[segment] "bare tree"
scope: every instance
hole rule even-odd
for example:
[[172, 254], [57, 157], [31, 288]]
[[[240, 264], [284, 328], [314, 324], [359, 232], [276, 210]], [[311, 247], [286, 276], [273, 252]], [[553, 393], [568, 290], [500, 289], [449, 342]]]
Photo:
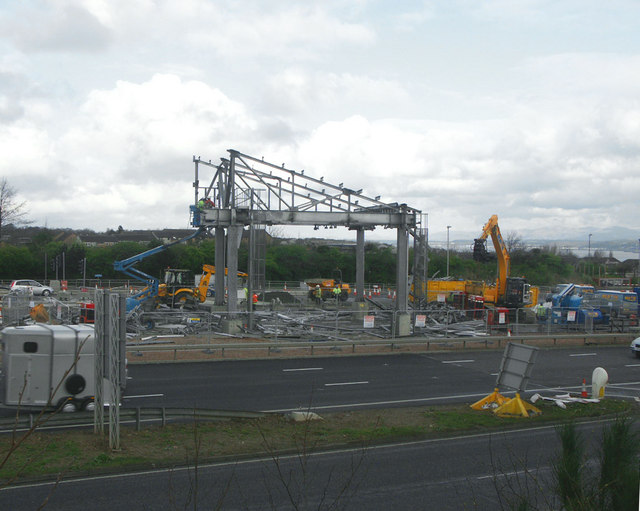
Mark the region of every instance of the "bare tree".
[[509, 253], [520, 251], [525, 249], [526, 245], [520, 235], [515, 231], [511, 231], [506, 233], [504, 240], [506, 246]]
[[27, 224], [31, 222], [24, 219], [26, 212], [24, 209], [26, 205], [26, 201], [20, 202], [16, 202], [16, 190], [10, 185], [5, 177], [0, 178], [0, 237], [1, 239], [2, 229], [6, 224], [16, 223]]

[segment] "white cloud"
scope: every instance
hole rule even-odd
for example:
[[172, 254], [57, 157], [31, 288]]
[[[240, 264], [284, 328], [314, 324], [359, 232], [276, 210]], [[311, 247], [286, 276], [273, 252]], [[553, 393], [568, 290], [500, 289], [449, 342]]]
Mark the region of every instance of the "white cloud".
[[34, 220], [67, 227], [149, 227], [185, 225], [187, 206], [192, 201], [193, 155], [218, 159], [230, 148], [300, 169], [392, 201], [404, 202], [428, 212], [431, 224], [479, 229], [494, 212], [514, 229], [539, 223], [557, 230], [576, 224], [638, 226], [640, 186], [638, 170], [640, 130], [640, 39], [632, 25], [639, 8], [624, 1], [605, 8], [572, 0], [559, 6], [547, 0], [519, 2], [457, 2], [410, 1], [397, 3], [337, 0], [291, 3], [286, 1], [150, 0], [27, 0], [0, 5], [0, 170], [33, 206]]
[[59, 51], [88, 52], [105, 49], [111, 40], [110, 32], [102, 25], [98, 19], [76, 2], [65, 0], [53, 3], [47, 2], [39, 2], [35, 5], [19, 5], [16, 10], [15, 16], [10, 19], [5, 17], [1, 19], [0, 26], [5, 33], [11, 37], [19, 48], [26, 52], [55, 52]]

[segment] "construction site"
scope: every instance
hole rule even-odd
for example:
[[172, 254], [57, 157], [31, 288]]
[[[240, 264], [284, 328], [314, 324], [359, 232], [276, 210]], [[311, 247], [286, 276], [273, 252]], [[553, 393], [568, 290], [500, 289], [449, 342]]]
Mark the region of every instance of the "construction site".
[[[496, 279], [490, 282], [429, 278], [429, 245], [426, 214], [406, 204], [383, 202], [380, 196], [370, 197], [360, 188], [333, 183], [304, 170], [296, 170], [232, 150], [215, 162], [194, 157], [193, 203], [186, 208], [193, 231], [189, 236], [112, 263], [124, 279], [108, 286], [126, 297], [126, 325], [131, 343], [162, 343], [188, 336], [242, 340], [298, 340], [314, 342], [346, 342], [365, 339], [452, 338], [592, 332], [625, 332], [637, 328], [638, 293], [630, 291], [620, 296], [620, 307], [611, 306], [611, 294], [604, 302], [592, 299], [596, 290], [569, 284], [551, 293], [530, 285], [524, 276], [512, 276], [509, 254], [501, 235], [497, 215], [491, 215], [473, 245], [473, 259], [480, 261], [496, 259]], [[346, 228], [355, 238], [356, 282], [344, 282], [337, 276], [311, 275], [304, 282], [276, 287], [266, 279], [265, 262], [267, 228], [274, 226], [312, 227], [316, 229]], [[93, 322], [93, 287], [70, 288], [58, 285], [54, 296], [37, 299], [28, 293], [8, 293], [3, 299], [3, 326], [37, 322], [71, 324]], [[137, 265], [177, 244], [196, 241], [204, 236], [215, 239], [215, 250], [200, 276], [180, 269], [167, 270], [162, 278], [141, 271]], [[395, 229], [395, 285], [385, 288], [365, 282], [365, 245], [367, 233], [377, 229]], [[239, 272], [239, 250], [242, 238], [248, 241], [248, 260], [241, 265], [249, 271]], [[409, 250], [413, 251], [412, 264], [409, 268]], [[486, 246], [491, 239], [493, 252]]]

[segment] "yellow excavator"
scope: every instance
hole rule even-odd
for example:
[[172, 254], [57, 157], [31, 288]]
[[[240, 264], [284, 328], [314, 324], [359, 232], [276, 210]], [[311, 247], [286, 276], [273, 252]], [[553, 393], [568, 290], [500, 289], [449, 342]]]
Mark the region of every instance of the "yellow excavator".
[[[158, 285], [158, 296], [160, 303], [164, 303], [176, 307], [192, 306], [205, 301], [209, 293], [209, 285], [212, 275], [215, 275], [216, 269], [214, 265], [203, 264], [203, 273], [197, 286], [189, 287], [195, 280], [191, 271], [180, 269], [166, 269], [164, 277], [164, 282]], [[237, 275], [244, 283], [249, 274], [238, 271]], [[225, 276], [228, 276], [228, 269], [225, 267]]]
[[204, 302], [206, 298], [210, 280], [212, 275], [215, 274], [215, 266], [203, 264], [203, 272], [199, 283], [196, 287], [191, 287], [195, 280], [191, 271], [182, 269], [174, 269], [170, 268], [165, 271], [164, 280], [158, 287], [158, 298], [160, 302], [176, 307], [180, 307]]
[[486, 247], [487, 238], [491, 237], [497, 258], [498, 266], [498, 274], [495, 285], [484, 285], [483, 292], [485, 305], [501, 306], [511, 308], [518, 308], [537, 305], [538, 288], [530, 286], [523, 277], [510, 277], [510, 257], [506, 246], [500, 232], [497, 215], [492, 215], [483, 228], [481, 236], [474, 240], [473, 253], [474, 260], [484, 262], [491, 259]]

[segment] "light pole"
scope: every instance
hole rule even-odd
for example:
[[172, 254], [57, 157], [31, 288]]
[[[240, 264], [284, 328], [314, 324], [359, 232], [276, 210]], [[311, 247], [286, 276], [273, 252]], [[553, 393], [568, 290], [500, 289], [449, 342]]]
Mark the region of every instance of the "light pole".
[[446, 273], [447, 279], [449, 276], [449, 231], [451, 227], [449, 224], [447, 227], [447, 249], [446, 253], [447, 257], [446, 263], [447, 261]]
[[588, 255], [589, 259], [591, 257], [590, 250], [590, 243], [592, 235], [591, 232], [588, 236]]

